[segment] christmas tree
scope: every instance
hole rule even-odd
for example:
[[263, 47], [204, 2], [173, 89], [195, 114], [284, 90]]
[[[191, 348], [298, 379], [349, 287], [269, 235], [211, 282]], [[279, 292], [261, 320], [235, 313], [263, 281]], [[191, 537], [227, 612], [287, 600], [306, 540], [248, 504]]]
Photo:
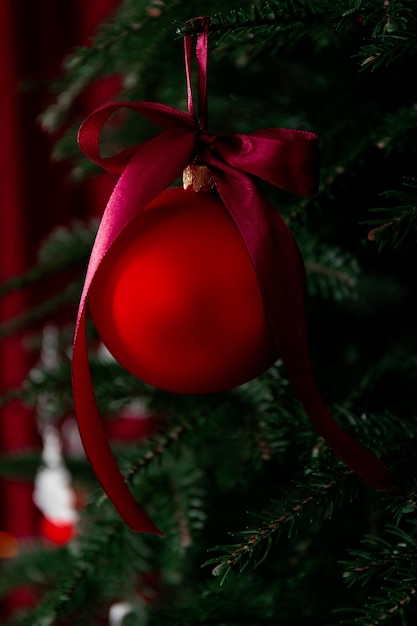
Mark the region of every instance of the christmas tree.
[[[2, 322], [0, 339], [20, 336], [33, 361], [19, 384], [4, 390], [0, 407], [11, 420], [17, 404], [30, 414], [39, 437], [39, 445], [30, 450], [3, 452], [0, 459], [1, 478], [26, 483], [40, 522], [37, 534], [22, 539], [6, 528], [0, 529], [0, 570], [1, 624], [40, 626], [73, 624], [122, 626], [271, 625], [413, 625], [417, 619], [416, 433], [417, 314], [416, 279], [417, 191], [416, 162], [417, 96], [414, 79], [417, 49], [417, 5], [411, 0], [288, 0], [220, 3], [121, 0], [87, 44], [74, 48], [48, 88], [49, 100], [40, 117], [43, 134], [52, 138], [51, 167], [65, 167], [71, 192], [70, 219], [55, 227], [39, 248], [36, 263], [25, 272], [4, 279], [0, 294], [6, 300], [31, 288], [38, 295], [27, 310]], [[211, 133], [246, 136], [264, 129], [293, 129], [320, 138], [320, 176], [317, 190], [305, 195], [256, 179], [261, 194], [271, 202], [294, 236], [304, 261], [309, 349], [318, 390], [333, 417], [345, 432], [388, 471], [390, 486], [372, 484], [345, 462], [313, 425], [286, 365], [287, 351], [260, 375], [237, 386], [212, 393], [175, 393], [134, 377], [107, 351], [91, 319], [87, 319], [90, 370], [102, 425], [128, 488], [164, 536], [132, 531], [102, 487], [77, 435], [71, 372], [77, 309], [100, 218], [118, 176], [107, 174], [83, 154], [76, 141], [81, 122], [102, 102], [93, 88], [104, 79], [112, 86], [103, 99], [127, 103], [155, 102], [187, 112], [187, 93], [183, 53], [184, 38], [195, 42], [208, 25], [208, 128]], [[152, 140], [162, 129], [124, 107], [103, 130], [100, 151], [107, 157]], [[76, 198], [95, 198], [95, 212], [81, 213]], [[31, 601], [9, 601], [24, 589]]]

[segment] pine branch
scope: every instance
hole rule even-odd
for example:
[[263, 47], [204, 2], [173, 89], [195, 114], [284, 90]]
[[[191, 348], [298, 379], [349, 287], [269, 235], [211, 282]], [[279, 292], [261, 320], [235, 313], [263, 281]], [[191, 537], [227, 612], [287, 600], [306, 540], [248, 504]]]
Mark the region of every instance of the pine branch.
[[[0, 339], [21, 331], [36, 323], [46, 320], [57, 311], [68, 304], [73, 305], [79, 298], [82, 286], [82, 279], [97, 229], [97, 220], [92, 220], [86, 224], [76, 221], [67, 227], [57, 227], [43, 244], [38, 253], [37, 264], [25, 274], [9, 278], [0, 287], [0, 298], [34, 285], [51, 276], [62, 272], [67, 269], [79, 268], [80, 278], [68, 284], [61, 292], [45, 298], [41, 303], [31, 308], [20, 315], [3, 322], [0, 328]], [[28, 386], [24, 388], [9, 390], [4, 397], [0, 399], [0, 406], [4, 406], [8, 402], [14, 399], [26, 399], [29, 391]]]
[[361, 62], [362, 69], [370, 67], [373, 71], [381, 66], [387, 66], [397, 62], [404, 57], [414, 57], [417, 53], [417, 37], [415, 32], [405, 32], [390, 37], [376, 43], [372, 42], [367, 45], [363, 46], [357, 56], [364, 59]]
[[[307, 20], [313, 18], [316, 14], [320, 14], [320, 3], [309, 0], [286, 0], [279, 2], [272, 0], [268, 0], [255, 5], [251, 5], [249, 10], [241, 8], [227, 12], [219, 11], [210, 18], [209, 32], [224, 37], [229, 35], [240, 36], [249, 32], [253, 33], [259, 29], [279, 29], [289, 25], [292, 29], [303, 24], [304, 28], [308, 27]], [[176, 35], [181, 36], [199, 33], [202, 28], [198, 21], [191, 20], [184, 25], [177, 24]]]
[[411, 140], [417, 124], [417, 107], [414, 102], [405, 106], [400, 106], [398, 110], [389, 113], [385, 115], [383, 127], [379, 130], [375, 140], [376, 145], [379, 149], [384, 150], [387, 156], [409, 152], [414, 153], [417, 149], [415, 142]]
[[[196, 414], [193, 418], [176, 425], [164, 432], [153, 436], [146, 443], [147, 450], [140, 455], [139, 459], [129, 462], [128, 457], [124, 456], [123, 464], [129, 467], [123, 472], [127, 481], [132, 481], [138, 473], [142, 471], [159, 458], [172, 446], [176, 444], [193, 428], [202, 420], [201, 415]], [[136, 457], [138, 453], [136, 449], [129, 456]]]
[[65, 305], [72, 304], [78, 300], [81, 294], [82, 283], [76, 281], [69, 285], [57, 295], [48, 298], [38, 305], [33, 307], [21, 315], [5, 322], [0, 328], [0, 339], [4, 338], [27, 328], [34, 323], [46, 320]]
[[[181, 470], [181, 474], [174, 473], [179, 464], [174, 460], [170, 468], [168, 468], [171, 478], [170, 485], [172, 492], [173, 515], [170, 517], [175, 523], [175, 536], [178, 537], [178, 543], [182, 549], [189, 548], [193, 541], [193, 536], [197, 530], [201, 531], [204, 526], [206, 515], [203, 505], [205, 498], [205, 493], [201, 486], [203, 476], [201, 471], [197, 468], [195, 460], [190, 453], [190, 458], [188, 463], [184, 463], [184, 455], [182, 455]], [[164, 519], [169, 519], [168, 515], [164, 515]]]
[[[151, 626], [210, 626], [223, 624], [229, 626], [277, 626], [276, 614], [280, 612], [280, 596], [275, 585], [273, 590], [261, 580], [249, 577], [230, 576], [221, 588], [216, 581], [210, 580], [187, 589], [187, 594], [182, 594], [167, 606], [156, 603], [150, 609], [147, 623]], [[286, 620], [280, 623], [290, 624]]]
[[[76, 48], [67, 58], [64, 65], [64, 75], [50, 88], [58, 94], [55, 102], [42, 113], [40, 120], [45, 132], [56, 132], [68, 117], [78, 96], [93, 82], [106, 76], [120, 74], [124, 79], [126, 88], [132, 80], [137, 84], [140, 78], [139, 73], [147, 57], [157, 54], [158, 45], [166, 36], [166, 30], [171, 27], [171, 14], [183, 4], [180, 0], [166, 0], [163, 4], [153, 7], [146, 1], [124, 0], [110, 20], [100, 26], [88, 46]], [[145, 76], [143, 82], [147, 86], [149, 78]]]
[[[275, 367], [271, 369], [265, 381], [261, 380], [253, 383], [253, 392], [258, 404], [257, 410], [253, 415], [248, 427], [255, 436], [252, 435], [252, 445], [256, 455], [253, 462], [258, 467], [258, 459], [261, 463], [273, 461], [286, 468], [287, 473], [291, 474], [291, 457], [296, 456], [298, 463], [303, 462], [309, 463], [311, 457], [322, 453], [326, 454], [326, 446], [321, 438], [314, 429], [300, 404], [294, 400], [289, 382], [282, 370], [283, 364], [279, 360]], [[259, 385], [260, 389], [255, 388]]]
[[417, 39], [416, 35], [417, 17], [415, 10], [415, 3], [410, 0], [386, 0], [380, 3], [379, 14], [377, 9], [367, 16], [369, 20], [375, 20], [373, 27], [372, 37], [367, 44], [363, 45], [356, 57], [362, 58], [361, 67], [369, 67], [373, 70], [381, 66], [387, 66], [405, 57], [411, 57], [417, 55]]
[[78, 266], [82, 267], [86, 265], [98, 225], [97, 220], [92, 220], [87, 224], [75, 221], [68, 227], [57, 227], [43, 244], [38, 252], [37, 265], [24, 274], [10, 278], [0, 286], [0, 298], [10, 293], [27, 287], [37, 283], [42, 279], [71, 267]]
[[[165, 471], [169, 475], [175, 470], [178, 475], [178, 479], [181, 480], [181, 471], [172, 469], [172, 454], [179, 454], [188, 469], [183, 476], [182, 485], [188, 487], [181, 493], [181, 497], [187, 493], [187, 489], [194, 490], [194, 485], [200, 478], [198, 467], [191, 468], [187, 460], [190, 454], [187, 446], [187, 435], [205, 420], [201, 413], [197, 413], [186, 419], [181, 419], [180, 423], [166, 426], [137, 445], [133, 445], [118, 455], [118, 462], [121, 470], [127, 482], [131, 484], [133, 489], [139, 480], [141, 485], [141, 498], [145, 499], [148, 492], [150, 500], [155, 490], [155, 483], [169, 483], [170, 479], [165, 476]], [[169, 505], [158, 506], [156, 517], [161, 520], [161, 524], [164, 528], [170, 519], [174, 520], [174, 526], [171, 525], [172, 535], [176, 536], [181, 527], [175, 521], [176, 510], [172, 511], [172, 502], [174, 498], [171, 492], [169, 499]], [[102, 492], [93, 497], [92, 506], [101, 510], [108, 502], [107, 495]], [[189, 522], [194, 518], [193, 528], [200, 528], [201, 526], [198, 512], [191, 507], [186, 515], [190, 515]], [[170, 509], [170, 514], [163, 516], [164, 506]], [[191, 484], [187, 481], [193, 476]]]
[[[114, 549], [116, 545], [129, 551], [129, 559], [133, 554], [123, 524], [120, 520], [101, 519], [94, 522], [85, 534], [79, 537], [76, 553], [72, 553], [70, 558], [65, 567], [55, 574], [51, 587], [34, 609], [25, 612], [16, 622], [19, 626], [51, 626], [57, 624], [63, 616], [70, 616], [76, 610], [83, 612], [85, 606], [91, 603], [92, 598], [88, 596], [89, 589], [95, 588], [95, 578], [100, 577], [103, 585], [103, 570], [110, 555], [115, 553]], [[103, 590], [98, 595], [96, 588], [94, 600], [96, 608], [103, 599]], [[90, 617], [93, 609], [90, 604]], [[119, 580], [119, 589], [123, 581]], [[128, 574], [130, 578], [130, 568], [128, 568]], [[127, 558], [126, 564], [130, 563]]]
[[213, 575], [221, 577], [221, 585], [234, 567], [238, 567], [240, 572], [244, 571], [251, 562], [256, 569], [265, 560], [272, 545], [273, 541], [277, 541], [284, 531], [289, 538], [297, 531], [306, 515], [310, 515], [310, 522], [314, 519], [316, 523], [325, 516], [331, 516], [331, 510], [340, 506], [348, 488], [347, 479], [352, 476], [352, 472], [339, 462], [335, 462], [325, 471], [322, 466], [319, 471], [310, 469], [305, 472], [304, 482], [296, 485], [294, 493], [286, 493], [285, 502], [279, 505], [278, 513], [263, 514], [264, 520], [261, 528], [230, 533], [231, 536], [243, 537], [242, 541], [234, 544], [218, 546], [209, 550], [225, 553], [205, 562], [204, 566], [214, 566]]
[[37, 588], [47, 584], [50, 579], [53, 572], [57, 572], [69, 566], [70, 562], [70, 555], [66, 549], [60, 549], [50, 546], [42, 540], [34, 539], [28, 539], [19, 541], [19, 551], [16, 557], [2, 562], [2, 575], [0, 578], [0, 598], [4, 599], [11, 591], [20, 586], [23, 579], [27, 583], [33, 583]]
[[370, 212], [378, 212], [384, 216], [380, 218], [372, 220], [368, 220], [364, 223], [370, 226], [375, 226], [368, 235], [368, 239], [377, 242], [379, 251], [389, 245], [395, 249], [405, 242], [410, 236], [417, 240], [417, 178], [406, 178], [403, 185], [411, 190], [409, 192], [401, 191], [387, 191], [380, 194], [383, 198], [395, 200], [400, 203], [395, 206], [391, 207], [370, 208]]
[[338, 302], [349, 297], [351, 299], [357, 296], [356, 290], [357, 280], [360, 273], [358, 262], [348, 253], [336, 247], [321, 247], [314, 245], [314, 239], [310, 239], [308, 249], [303, 248], [305, 259], [305, 264], [308, 275], [308, 289], [311, 296], [319, 295], [324, 298], [333, 299]]
[[370, 597], [363, 608], [354, 611], [355, 617], [350, 621], [343, 620], [343, 624], [356, 624], [362, 626], [377, 626], [390, 623], [398, 613], [405, 617], [407, 606], [411, 603], [415, 604], [417, 587], [417, 521], [408, 519], [410, 531], [396, 527], [388, 525], [384, 537], [367, 537], [362, 543], [363, 549], [350, 551], [352, 559], [341, 563], [345, 568], [344, 576], [349, 586], [356, 585], [367, 586], [372, 582], [373, 586], [378, 585], [378, 591]]

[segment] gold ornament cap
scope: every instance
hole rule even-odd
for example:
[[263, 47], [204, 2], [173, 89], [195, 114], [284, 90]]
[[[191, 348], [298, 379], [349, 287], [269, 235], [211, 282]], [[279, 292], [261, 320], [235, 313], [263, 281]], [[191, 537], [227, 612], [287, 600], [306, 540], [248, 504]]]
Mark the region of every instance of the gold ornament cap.
[[184, 190], [192, 190], [196, 192], [208, 192], [213, 188], [214, 182], [209, 170], [206, 165], [192, 162], [183, 170], [183, 186]]

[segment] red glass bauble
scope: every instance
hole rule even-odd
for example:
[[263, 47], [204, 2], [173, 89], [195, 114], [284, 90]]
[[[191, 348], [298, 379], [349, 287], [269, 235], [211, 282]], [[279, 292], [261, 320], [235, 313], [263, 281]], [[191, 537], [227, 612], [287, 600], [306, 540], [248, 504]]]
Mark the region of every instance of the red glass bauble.
[[40, 528], [40, 534], [52, 543], [59, 545], [64, 545], [73, 539], [75, 535], [75, 524], [72, 522], [42, 517]]
[[94, 276], [89, 293], [89, 305], [93, 320], [103, 342], [118, 362], [139, 379], [158, 388], [179, 393], [210, 393], [235, 387], [259, 375], [271, 365], [278, 355], [265, 314], [260, 288], [248, 254], [237, 230], [216, 192], [200, 193], [177, 187], [163, 192], [135, 217], [109, 250]]

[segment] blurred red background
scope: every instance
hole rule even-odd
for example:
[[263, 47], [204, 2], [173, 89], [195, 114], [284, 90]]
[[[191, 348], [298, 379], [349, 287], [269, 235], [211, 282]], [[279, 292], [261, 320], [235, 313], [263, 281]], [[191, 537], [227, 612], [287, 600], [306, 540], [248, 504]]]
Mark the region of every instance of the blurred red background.
[[[33, 265], [39, 245], [55, 226], [66, 223], [74, 217], [83, 218], [101, 213], [111, 189], [105, 177], [87, 185], [75, 186], [68, 180], [68, 165], [51, 161], [50, 154], [54, 138], [48, 136], [40, 127], [38, 116], [54, 98], [49, 90], [50, 82], [60, 75], [63, 60], [74, 46], [87, 45], [96, 28], [116, 7], [118, 0], [36, 0], [1, 0], [0, 5], [0, 138], [0, 284], [8, 277], [19, 275]], [[18, 539], [36, 536], [39, 514], [33, 503], [32, 493], [33, 485], [14, 480], [0, 480], [0, 529]], [[40, 443], [33, 412], [25, 408], [16, 400], [0, 411], [0, 453], [39, 447]], [[37, 357], [26, 349], [21, 335], [17, 333], [0, 342], [0, 394], [19, 385]], [[0, 299], [0, 322], [6, 321], [30, 307], [37, 299], [36, 289], [29, 289]], [[94, 86], [77, 104], [77, 114], [90, 112], [99, 102], [112, 97], [115, 90], [115, 83], [108, 80]], [[17, 594], [10, 600], [13, 605], [25, 604], [25, 597]]]

